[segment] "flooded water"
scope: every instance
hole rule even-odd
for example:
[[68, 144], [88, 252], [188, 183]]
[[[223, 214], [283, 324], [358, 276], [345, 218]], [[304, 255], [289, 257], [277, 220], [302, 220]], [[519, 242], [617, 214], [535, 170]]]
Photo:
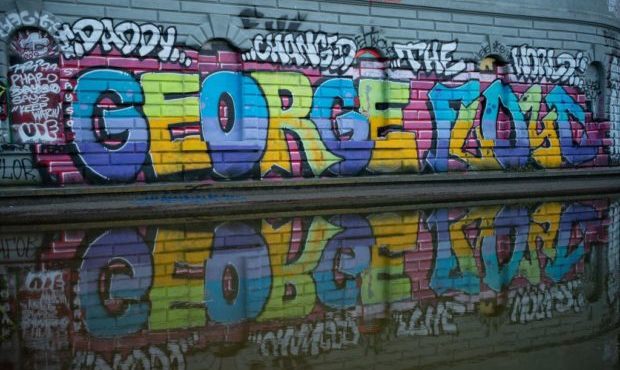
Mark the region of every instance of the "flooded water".
[[588, 200], [371, 211], [361, 214], [279, 215], [253, 220], [198, 221], [113, 227], [103, 224], [87, 229], [73, 227], [3, 231], [0, 235], [0, 369], [412, 369], [618, 369], [620, 258], [620, 201], [597, 199]]

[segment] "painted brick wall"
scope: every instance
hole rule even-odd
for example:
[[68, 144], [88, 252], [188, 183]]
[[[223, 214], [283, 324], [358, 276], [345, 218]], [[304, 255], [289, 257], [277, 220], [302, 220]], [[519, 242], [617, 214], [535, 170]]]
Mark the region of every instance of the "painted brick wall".
[[617, 254], [617, 209], [606, 201], [593, 201], [461, 208], [238, 221], [204, 224], [170, 225], [3, 234], [0, 239], [0, 312], [2, 320], [0, 363], [6, 368], [120, 368], [137, 364], [175, 363], [181, 368], [229, 361], [242, 369], [254, 366], [289, 368], [296, 362], [328, 368], [357, 364], [366, 368], [453, 364], [468, 359], [535, 349], [599, 334], [618, 325]]
[[[198, 180], [232, 180], [286, 177], [353, 176], [398, 173], [595, 167], [614, 165], [620, 158], [618, 85], [619, 67], [618, 21], [614, 4], [596, 0], [588, 9], [574, 2], [555, 1], [555, 11], [537, 8], [529, 2], [516, 10], [510, 3], [482, 4], [476, 13], [461, 4], [448, 7], [441, 1], [432, 6], [411, 1], [382, 2], [254, 1], [188, 2], [120, 0], [101, 4], [52, 1], [6, 2], [0, 10], [0, 75], [6, 79], [0, 90], [1, 152], [0, 181], [3, 185], [88, 183], [97, 184]], [[12, 158], [30, 152], [29, 168], [22, 169]], [[570, 11], [579, 13], [579, 18], [567, 18]]]

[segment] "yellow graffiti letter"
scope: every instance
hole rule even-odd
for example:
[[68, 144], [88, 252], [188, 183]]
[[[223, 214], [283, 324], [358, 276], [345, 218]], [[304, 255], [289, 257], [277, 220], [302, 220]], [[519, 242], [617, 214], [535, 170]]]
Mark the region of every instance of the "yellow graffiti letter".
[[[269, 246], [270, 263], [272, 268], [273, 278], [270, 296], [265, 306], [263, 313], [258, 317], [258, 321], [306, 316], [313, 310], [316, 300], [316, 288], [311, 274], [315, 268], [328, 241], [335, 235], [343, 230], [331, 224], [321, 217], [313, 218], [307, 233], [306, 240], [300, 240], [302, 250], [301, 255], [292, 262], [288, 261], [289, 250], [295, 233], [293, 220], [275, 227], [263, 220], [262, 234]], [[293, 297], [288, 297], [287, 288], [294, 289]]]
[[[494, 146], [493, 140], [489, 139], [484, 139], [481, 133], [481, 128], [479, 125], [474, 128], [474, 121], [477, 111], [479, 105], [479, 101], [474, 101], [468, 106], [461, 105], [454, 127], [453, 126], [450, 142], [450, 154], [461, 159], [473, 169], [484, 170], [500, 170], [501, 166], [494, 156], [493, 146]], [[467, 150], [468, 140], [468, 135], [472, 129], [479, 146], [478, 151], [479, 155], [475, 155]]]
[[562, 160], [560, 143], [558, 137], [555, 126], [557, 115], [554, 111], [549, 112], [542, 120], [540, 130], [538, 125], [540, 106], [542, 99], [542, 89], [540, 85], [534, 85], [527, 90], [521, 98], [519, 102], [520, 108], [525, 115], [529, 114], [528, 128], [530, 141], [530, 146], [532, 149], [532, 157], [537, 164], [545, 168], [559, 168]]
[[[315, 176], [319, 175], [332, 165], [342, 160], [328, 151], [321, 139], [316, 125], [307, 117], [311, 109], [313, 92], [309, 79], [301, 73], [293, 72], [255, 72], [251, 75], [259, 84], [263, 91], [268, 104], [269, 118], [269, 127], [267, 139], [267, 147], [260, 165], [261, 175], [267, 174], [270, 170], [277, 168], [284, 171], [288, 174], [292, 173], [291, 158], [286, 137], [286, 132], [292, 133], [301, 144], [300, 150], [305, 156], [307, 163]], [[284, 97], [288, 97], [288, 104], [284, 105]]]
[[149, 317], [149, 329], [153, 330], [203, 326], [206, 321], [206, 310], [204, 306], [204, 262], [210, 257], [213, 235], [209, 232], [185, 232], [181, 229], [160, 229], [157, 234], [153, 256], [154, 271], [153, 286], [150, 292], [151, 308], [151, 313]]
[[[157, 176], [179, 173], [186, 171], [207, 169], [211, 167], [211, 161], [207, 151], [207, 144], [201, 139], [199, 131], [187, 134], [182, 123], [195, 123], [196, 127], [200, 124], [198, 96], [170, 99], [166, 99], [165, 94], [196, 94], [199, 90], [199, 74], [163, 73], [154, 72], [143, 74], [141, 80], [145, 99], [143, 110], [148, 120], [150, 128], [150, 152], [155, 172]], [[174, 130], [179, 131], [179, 136], [173, 135]]]
[[361, 295], [363, 304], [389, 303], [402, 300], [411, 299], [412, 286], [410, 278], [405, 274], [404, 253], [408, 250], [414, 250], [416, 246], [419, 223], [419, 214], [415, 212], [401, 215], [395, 213], [377, 214], [368, 217], [376, 240], [372, 248], [371, 263], [370, 268], [362, 272], [362, 280]]
[[[403, 130], [403, 108], [409, 101], [410, 94], [409, 83], [383, 80], [367, 79], [361, 79], [359, 85], [360, 111], [367, 115], [370, 123], [370, 139], [376, 142], [368, 167], [370, 171], [379, 173], [419, 171], [419, 166], [416, 137], [415, 133], [402, 131], [391, 131], [395, 126]], [[383, 135], [379, 132], [386, 129], [387, 134]]]

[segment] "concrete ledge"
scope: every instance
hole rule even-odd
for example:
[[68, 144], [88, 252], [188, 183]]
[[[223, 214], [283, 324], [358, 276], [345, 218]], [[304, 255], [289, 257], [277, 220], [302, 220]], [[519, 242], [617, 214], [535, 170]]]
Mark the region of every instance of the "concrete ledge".
[[409, 175], [344, 178], [309, 179], [276, 181], [259, 181], [206, 183], [202, 182], [111, 186], [105, 187], [25, 188], [4, 188], [0, 194], [0, 230], [11, 225], [75, 223], [190, 217], [241, 217], [278, 212], [301, 212], [340, 209], [362, 210], [370, 207], [409, 206], [452, 202], [523, 200], [532, 200], [540, 197], [581, 196], [590, 195], [594, 198], [610, 194], [620, 193], [620, 168], [565, 170], [520, 173], [478, 172], [459, 174]]
[[394, 184], [420, 184], [471, 181], [525, 179], [580, 178], [594, 176], [620, 176], [620, 167], [607, 167], [605, 168], [571, 169], [522, 172], [479, 171], [436, 174], [384, 175], [360, 177], [273, 179], [241, 181], [208, 181], [145, 183], [126, 185], [77, 185], [61, 187], [20, 186], [0, 187], [0, 201], [7, 198], [54, 197], [132, 193], [136, 194], [158, 192], [183, 192], [201, 190], [220, 190], [263, 189], [261, 190], [305, 187], [344, 186]]

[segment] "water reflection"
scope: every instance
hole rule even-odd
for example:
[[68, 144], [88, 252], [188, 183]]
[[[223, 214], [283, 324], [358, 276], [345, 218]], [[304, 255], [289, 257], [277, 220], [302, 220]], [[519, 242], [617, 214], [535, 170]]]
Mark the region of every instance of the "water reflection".
[[0, 303], [2, 352], [0, 362], [2, 368], [38, 368], [112, 369], [131, 368], [316, 368], [328, 366], [351, 368], [379, 367], [402, 368], [467, 364], [469, 360], [498, 356], [505, 352], [539, 350], [599, 336], [612, 330], [601, 349], [602, 367], [618, 365], [617, 338], [613, 331], [618, 325], [620, 203], [598, 200], [415, 210], [379, 213], [263, 219], [259, 220], [28, 233], [4, 233], [0, 238]]

